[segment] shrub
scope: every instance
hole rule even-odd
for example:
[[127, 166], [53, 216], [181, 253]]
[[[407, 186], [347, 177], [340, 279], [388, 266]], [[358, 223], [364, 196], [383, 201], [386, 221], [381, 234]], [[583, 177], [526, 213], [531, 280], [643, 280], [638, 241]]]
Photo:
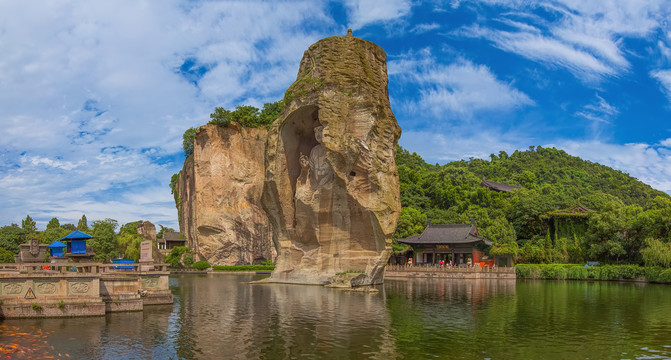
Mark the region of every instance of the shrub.
[[589, 273], [588, 269], [581, 265], [570, 265], [572, 266], [567, 266], [566, 273], [567, 271], [566, 275], [567, 279], [576, 280], [580, 280], [587, 279], [589, 275]]
[[547, 264], [540, 267], [540, 278], [545, 279], [566, 279], [567, 275], [566, 270], [564, 266], [559, 264]]
[[665, 283], [671, 283], [671, 269], [666, 269], [660, 273], [658, 280], [658, 282]]
[[32, 305], [31, 305], [33, 310], [36, 311], [40, 311], [42, 310], [42, 306], [36, 303], [32, 303]]
[[193, 269], [200, 270], [204, 270], [210, 268], [211, 266], [209, 262], [202, 260], [195, 263], [191, 266]]
[[518, 264], [516, 267], [516, 271], [517, 277], [521, 278], [534, 279], [540, 279], [540, 273], [539, 264]]
[[60, 300], [57, 305], [57, 306], [59, 309], [63, 309], [65, 304], [63, 300]]
[[646, 280], [650, 282], [660, 282], [660, 274], [661, 274], [663, 270], [661, 267], [657, 266], [649, 266], [644, 269], [645, 275]]
[[166, 257], [165, 259], [166, 263], [168, 263], [170, 267], [176, 268], [180, 268], [181, 266], [181, 258], [185, 253], [189, 253], [191, 251], [187, 248], [189, 247], [181, 246], [175, 246], [171, 251]]
[[274, 265], [233, 265], [229, 266], [223, 265], [212, 265], [213, 270], [218, 271], [269, 271], [274, 269]]
[[183, 261], [184, 265], [188, 267], [193, 265], [194, 264], [194, 260], [192, 256], [185, 256]]

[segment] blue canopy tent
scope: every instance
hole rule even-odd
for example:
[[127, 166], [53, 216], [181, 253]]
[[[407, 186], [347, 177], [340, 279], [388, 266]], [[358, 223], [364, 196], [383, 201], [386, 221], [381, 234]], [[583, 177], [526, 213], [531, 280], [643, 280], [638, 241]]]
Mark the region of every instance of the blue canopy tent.
[[57, 240], [46, 246], [50, 249], [52, 258], [53, 257], [64, 257], [64, 251], [67, 246], [67, 245]]
[[86, 240], [93, 238], [91, 235], [85, 233], [78, 230], [76, 230], [59, 240], [67, 242], [67, 254], [86, 254]]

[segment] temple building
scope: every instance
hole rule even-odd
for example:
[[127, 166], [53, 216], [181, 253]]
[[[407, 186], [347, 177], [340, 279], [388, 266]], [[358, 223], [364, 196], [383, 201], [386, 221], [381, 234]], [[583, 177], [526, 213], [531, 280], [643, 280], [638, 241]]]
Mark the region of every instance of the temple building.
[[187, 241], [183, 234], [180, 232], [163, 231], [163, 238], [157, 240], [158, 246], [161, 253], [166, 254], [173, 248], [177, 246], [187, 246]]
[[514, 186], [501, 183], [498, 183], [486, 180], [485, 176], [482, 179], [481, 186], [484, 187], [488, 188], [495, 191], [502, 192], [510, 192], [521, 187], [518, 185]]
[[408, 263], [414, 265], [437, 265], [442, 260], [447, 266], [460, 267], [478, 266], [482, 267], [503, 266], [501, 267], [512, 266], [512, 260], [510, 256], [497, 256], [491, 257], [485, 254], [485, 250], [492, 245], [491, 241], [478, 235], [474, 220], [469, 224], [432, 225], [429, 219], [425, 229], [421, 234], [398, 240], [399, 243], [411, 245], [414, 251], [411, 257], [406, 257]]

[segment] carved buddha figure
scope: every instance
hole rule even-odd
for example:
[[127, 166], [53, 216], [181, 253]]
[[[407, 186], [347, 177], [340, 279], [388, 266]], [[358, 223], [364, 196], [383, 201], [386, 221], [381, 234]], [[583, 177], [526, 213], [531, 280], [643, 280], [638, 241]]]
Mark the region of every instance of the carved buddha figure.
[[327, 160], [326, 153], [326, 148], [322, 141], [323, 130], [324, 126], [318, 126], [314, 128], [315, 138], [318, 144], [312, 148], [309, 157], [301, 153], [299, 160], [301, 167], [301, 173], [298, 180], [298, 183], [304, 186], [309, 185], [311, 191], [321, 187], [333, 179], [333, 170]]

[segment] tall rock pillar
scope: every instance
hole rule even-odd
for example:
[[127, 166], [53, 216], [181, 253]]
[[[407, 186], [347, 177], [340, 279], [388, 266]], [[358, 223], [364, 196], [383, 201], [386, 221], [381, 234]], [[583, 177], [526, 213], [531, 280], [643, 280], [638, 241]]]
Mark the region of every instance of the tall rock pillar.
[[352, 286], [383, 283], [384, 268], [391, 253], [391, 243], [400, 211], [399, 181], [395, 161], [396, 148], [401, 131], [390, 108], [385, 53], [379, 46], [355, 37], [349, 32], [347, 36], [325, 38], [310, 46], [301, 60], [297, 79], [285, 93], [286, 109], [269, 130], [265, 162], [266, 168], [262, 203], [273, 228], [273, 241], [278, 252], [277, 265], [268, 281], [309, 284], [342, 284]]

